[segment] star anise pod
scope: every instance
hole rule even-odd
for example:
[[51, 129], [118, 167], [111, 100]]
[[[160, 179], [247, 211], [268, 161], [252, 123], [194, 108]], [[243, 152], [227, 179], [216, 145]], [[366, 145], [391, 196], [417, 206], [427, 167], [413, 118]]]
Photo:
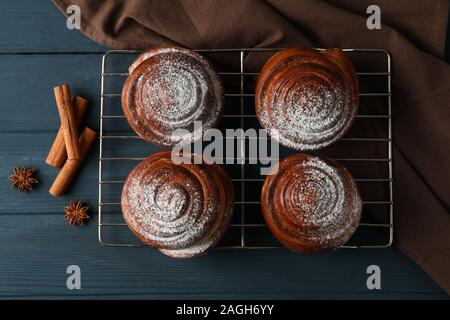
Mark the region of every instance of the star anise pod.
[[20, 168], [16, 167], [15, 169], [14, 167], [14, 175], [9, 176], [8, 179], [14, 182], [13, 183], [10, 188], [16, 188], [21, 192], [25, 191], [26, 190], [32, 190], [32, 185], [37, 183], [38, 185], [39, 181], [31, 176], [34, 174], [35, 169], [33, 168], [28, 169], [24, 167]]
[[75, 201], [71, 201], [69, 205], [70, 206], [68, 206], [64, 208], [65, 214], [64, 219], [69, 221], [70, 226], [77, 224], [82, 226], [84, 224], [84, 220], [85, 220], [89, 219], [89, 215], [86, 212], [88, 211], [89, 207], [84, 205], [81, 200], [76, 203]]

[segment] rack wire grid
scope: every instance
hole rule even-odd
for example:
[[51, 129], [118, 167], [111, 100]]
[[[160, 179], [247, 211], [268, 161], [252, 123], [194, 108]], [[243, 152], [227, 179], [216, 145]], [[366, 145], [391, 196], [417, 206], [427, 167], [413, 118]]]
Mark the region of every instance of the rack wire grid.
[[[109, 162], [121, 163], [121, 166], [129, 166], [129, 162], [136, 164], [145, 158], [126, 155], [127, 148], [113, 143], [114, 156], [106, 155], [105, 143], [109, 140], [120, 141], [128, 141], [141, 139], [130, 130], [130, 135], [105, 133], [105, 121], [125, 121], [121, 106], [119, 86], [112, 92], [107, 91], [107, 80], [111, 78], [119, 78], [122, 84], [129, 74], [127, 70], [129, 64], [118, 63], [117, 58], [125, 57], [134, 59], [141, 51], [135, 50], [112, 50], [103, 54], [101, 72], [99, 156], [98, 205], [98, 238], [101, 244], [114, 247], [148, 247], [133, 236], [120, 214], [120, 194], [125, 178], [113, 180], [105, 178], [105, 165]], [[386, 90], [381, 92], [360, 92], [360, 99], [384, 98], [384, 102], [379, 104], [385, 111], [375, 114], [358, 114], [355, 123], [364, 119], [374, 119], [378, 121], [387, 121], [386, 130], [382, 131], [388, 136], [380, 137], [344, 137], [339, 141], [354, 142], [369, 144], [381, 144], [385, 157], [334, 157], [335, 160], [348, 164], [361, 162], [364, 168], [372, 162], [381, 165], [386, 176], [374, 178], [355, 178], [359, 186], [366, 183], [383, 183], [385, 198], [376, 200], [363, 199], [363, 218], [369, 206], [383, 206], [384, 222], [361, 222], [357, 231], [363, 228], [374, 230], [382, 234], [382, 240], [372, 241], [373, 236], [362, 233], [355, 241], [345, 244], [340, 248], [387, 248], [393, 243], [393, 180], [391, 86], [391, 57], [388, 51], [381, 49], [342, 49], [346, 55], [361, 54], [368, 57], [381, 54], [383, 70], [359, 71], [356, 65], [358, 79], [380, 77], [384, 78]], [[246, 175], [247, 163], [239, 164], [238, 177], [232, 179], [234, 185], [241, 189], [236, 192], [235, 211], [240, 211], [237, 217], [233, 220], [228, 232], [237, 231], [237, 235], [229, 244], [221, 242], [216, 248], [223, 249], [267, 249], [284, 248], [272, 235], [256, 236], [259, 240], [255, 244], [248, 241], [250, 230], [264, 230], [270, 234], [263, 220], [256, 222], [248, 218], [251, 213], [261, 217], [258, 200], [248, 199], [247, 190], [255, 189], [248, 183], [264, 181], [263, 177], [250, 178]], [[255, 118], [254, 106], [246, 102], [246, 98], [253, 99], [254, 93], [246, 87], [246, 77], [257, 77], [259, 73], [247, 71], [245, 57], [249, 54], [264, 55], [265, 59], [284, 48], [241, 48], [239, 49], [216, 49], [194, 50], [204, 55], [218, 54], [235, 56], [238, 64], [233, 72], [224, 71], [219, 73], [222, 77], [234, 76], [235, 85], [239, 88], [239, 93], [229, 92], [225, 85], [225, 99], [238, 99], [239, 113], [228, 113], [226, 108], [224, 118], [233, 118], [238, 120], [238, 127], [245, 129], [245, 119]], [[106, 186], [117, 185], [121, 188], [111, 192], [114, 195], [104, 196]], [[106, 114], [105, 100], [115, 110], [114, 114]], [[116, 214], [113, 221], [106, 221], [109, 216], [113, 216], [113, 210]], [[114, 70], [118, 65], [122, 65], [119, 70]]]

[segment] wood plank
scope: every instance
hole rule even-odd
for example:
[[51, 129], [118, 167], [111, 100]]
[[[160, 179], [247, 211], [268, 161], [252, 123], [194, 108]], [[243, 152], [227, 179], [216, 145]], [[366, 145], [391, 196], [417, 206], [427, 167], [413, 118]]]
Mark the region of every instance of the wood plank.
[[79, 30], [69, 30], [66, 26], [66, 19], [56, 6], [50, 1], [22, 0], [2, 0], [0, 3], [0, 53], [14, 53], [71, 52], [101, 52], [106, 50], [106, 48], [96, 43], [82, 34]]
[[[98, 143], [95, 144], [68, 191], [68, 195], [58, 198], [54, 198], [47, 192], [59, 170], [45, 164], [44, 162], [60, 123], [58, 114], [54, 100], [53, 87], [64, 82], [69, 83], [73, 92], [86, 98], [91, 102], [82, 123], [98, 131], [100, 65], [101, 55], [43, 55], [3, 55], [0, 61], [0, 66], [3, 71], [0, 75], [0, 84], [5, 88], [9, 88], [0, 97], [0, 104], [4, 110], [0, 119], [0, 133], [2, 137], [0, 141], [0, 179], [5, 182], [0, 185], [0, 200], [2, 207], [0, 214], [8, 215], [17, 213], [44, 214], [60, 214], [64, 206], [72, 199], [86, 200], [89, 205], [93, 206], [97, 205], [98, 155]], [[12, 172], [13, 167], [23, 165], [37, 169], [36, 177], [42, 182], [32, 192], [22, 194], [9, 188], [7, 178]]]
[[[252, 297], [264, 298], [333, 297], [364, 297], [368, 298], [403, 297], [446, 298], [441, 292], [415, 264], [394, 249], [380, 250], [340, 250], [331, 253], [316, 255], [293, 254], [284, 250], [270, 251], [224, 251], [216, 250], [201, 258], [183, 261], [169, 258], [152, 249], [124, 249], [101, 247], [97, 241], [95, 222], [82, 228], [68, 227], [65, 221], [53, 215], [25, 215], [4, 216], [0, 218], [0, 297], [20, 297], [92, 296], [157, 298], [170, 297], [196, 298], [207, 297], [247, 298]], [[372, 264], [379, 264], [382, 270], [382, 291], [370, 292], [366, 287], [366, 267]], [[82, 274], [82, 291], [70, 291], [66, 289], [66, 267], [72, 264], [79, 264]]]

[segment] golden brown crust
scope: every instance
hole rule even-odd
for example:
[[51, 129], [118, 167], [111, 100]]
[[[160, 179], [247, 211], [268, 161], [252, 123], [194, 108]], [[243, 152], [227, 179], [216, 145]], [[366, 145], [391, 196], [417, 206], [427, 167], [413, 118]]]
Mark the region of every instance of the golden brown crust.
[[[181, 141], [188, 143], [201, 138], [200, 131], [217, 126], [223, 114], [223, 86], [220, 78], [212, 64], [198, 54], [188, 49], [173, 47], [161, 47], [147, 50], [138, 57], [130, 67], [130, 75], [127, 79], [122, 91], [122, 105], [125, 116], [132, 129], [142, 138], [151, 143], [165, 147], [171, 147]], [[173, 133], [178, 129], [185, 129], [188, 133]], [[202, 123], [197, 130], [194, 126], [195, 120]]]
[[[144, 242], [160, 250], [167, 255], [179, 258], [186, 258], [200, 255], [215, 245], [224, 235], [229, 225], [233, 209], [233, 188], [230, 180], [226, 173], [220, 166], [215, 164], [211, 165], [203, 164], [199, 165], [186, 163], [174, 164], [172, 160], [170, 151], [163, 151], [150, 156], [137, 165], [132, 171], [126, 180], [122, 193], [121, 202], [122, 214], [131, 231]], [[185, 156], [183, 160], [191, 160], [189, 156]]]
[[270, 230], [279, 241], [292, 251], [305, 253], [332, 250], [346, 243], [357, 228], [360, 219], [362, 204], [357, 186], [353, 179], [344, 166], [330, 159], [324, 159], [304, 154], [298, 154], [287, 157], [280, 162], [276, 174], [268, 175], [265, 180], [261, 194], [261, 205], [264, 218]]
[[357, 112], [359, 100], [357, 77], [351, 63], [340, 49], [317, 50], [306, 48], [290, 48], [279, 52], [270, 58], [263, 67], [257, 82], [255, 96], [256, 113], [260, 123], [268, 132], [274, 138], [286, 147], [299, 150], [312, 150], [324, 147], [334, 142], [344, 135], [352, 125]]

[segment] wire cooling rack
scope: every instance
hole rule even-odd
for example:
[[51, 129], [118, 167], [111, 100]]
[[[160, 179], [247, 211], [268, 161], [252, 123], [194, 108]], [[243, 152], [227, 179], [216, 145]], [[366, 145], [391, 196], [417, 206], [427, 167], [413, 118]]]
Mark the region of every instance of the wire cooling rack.
[[[147, 149], [149, 144], [141, 144], [142, 157], [128, 154], [131, 141], [142, 140], [127, 126], [128, 132], [115, 132], [115, 128], [122, 126], [125, 121], [120, 101], [122, 85], [128, 75], [128, 66], [140, 52], [135, 50], [112, 50], [103, 54], [101, 71], [99, 169], [98, 192], [98, 238], [101, 244], [114, 247], [148, 247], [131, 234], [120, 213], [120, 194], [126, 175], [132, 167], [151, 153], [159, 150]], [[356, 137], [345, 136], [339, 142], [361, 144], [382, 150], [383, 156], [372, 157], [362, 156], [330, 156], [348, 166], [361, 163], [362, 168], [375, 164], [379, 166], [383, 176], [371, 177], [354, 177], [360, 187], [374, 189], [373, 183], [384, 190], [382, 199], [365, 199], [363, 193], [363, 218], [353, 238], [341, 248], [387, 248], [393, 243], [393, 195], [391, 81], [391, 58], [388, 51], [380, 49], [342, 49], [347, 56], [362, 55], [365, 59], [378, 58], [380, 70], [358, 70], [358, 65], [355, 66], [360, 84], [367, 79], [382, 78], [384, 90], [375, 92], [361, 90], [360, 99], [378, 99], [375, 103], [379, 109], [375, 114], [358, 114], [354, 126], [360, 121], [371, 120], [384, 122], [384, 136]], [[259, 205], [259, 194], [264, 176], [250, 177], [248, 173], [248, 164], [239, 164], [232, 179], [235, 189], [235, 215], [226, 237], [217, 248], [228, 249], [264, 249], [283, 248], [270, 233], [261, 216]], [[236, 61], [233, 70], [219, 71], [222, 77], [230, 77], [234, 85], [240, 91], [229, 90], [225, 85], [225, 112], [224, 119], [231, 119], [238, 128], [248, 127], [246, 120], [255, 118], [253, 100], [254, 94], [253, 87], [249, 87], [247, 83], [257, 77], [258, 73], [247, 70], [245, 57], [250, 54], [263, 56], [263, 61], [282, 48], [254, 48], [252, 49], [222, 49], [194, 50], [212, 59], [214, 55], [229, 56]], [[123, 170], [127, 168], [123, 177], [113, 179], [109, 177], [112, 172]], [[374, 214], [379, 217], [374, 221], [365, 221], [364, 216]], [[240, 107], [233, 108], [226, 106], [229, 99], [235, 99], [229, 104]], [[110, 169], [109, 163], [114, 163], [117, 169]], [[287, 150], [286, 155], [297, 152]], [[119, 126], [115, 121], [123, 122]], [[357, 150], [357, 146], [349, 148]], [[114, 86], [112, 82], [120, 83]], [[377, 208], [383, 209], [377, 213]], [[385, 217], [380, 220], [380, 214]], [[106, 190], [112, 186], [112, 190]]]

